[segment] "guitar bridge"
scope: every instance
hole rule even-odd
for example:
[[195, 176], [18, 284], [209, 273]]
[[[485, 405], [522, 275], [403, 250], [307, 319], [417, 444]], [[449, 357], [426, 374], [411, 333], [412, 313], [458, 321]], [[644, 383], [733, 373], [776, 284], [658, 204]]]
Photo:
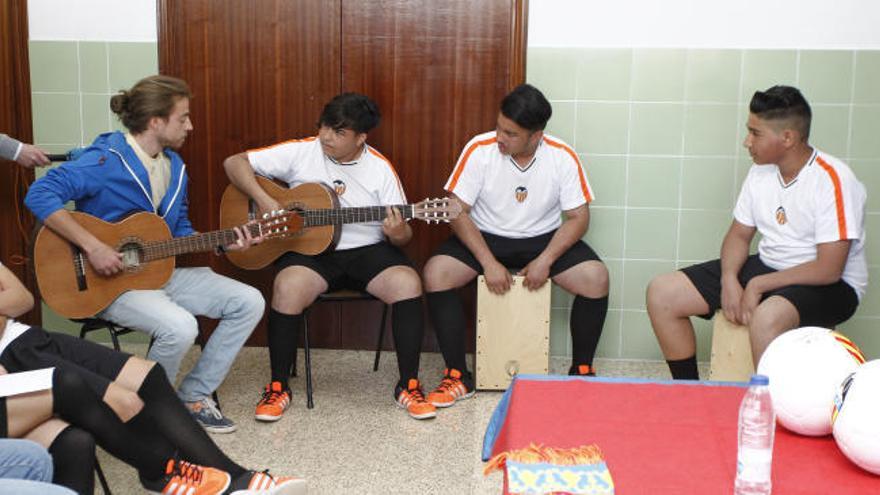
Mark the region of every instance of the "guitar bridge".
[[79, 291], [84, 291], [88, 290], [88, 285], [85, 276], [85, 267], [84, 265], [87, 261], [82, 252], [77, 246], [71, 244], [71, 248], [75, 273], [77, 282], [77, 287]]

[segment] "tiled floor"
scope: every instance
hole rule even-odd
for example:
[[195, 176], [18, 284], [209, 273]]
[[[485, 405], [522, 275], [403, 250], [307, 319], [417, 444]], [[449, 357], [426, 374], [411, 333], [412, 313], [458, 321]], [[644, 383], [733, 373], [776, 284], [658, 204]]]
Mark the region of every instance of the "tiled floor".
[[[502, 393], [484, 392], [439, 413], [436, 419], [421, 421], [412, 420], [393, 401], [392, 388], [397, 376], [395, 355], [384, 352], [379, 372], [372, 372], [372, 352], [315, 350], [312, 355], [315, 409], [306, 409], [303, 376], [291, 380], [295, 395], [291, 408], [282, 420], [271, 425], [253, 421], [253, 409], [268, 373], [268, 354], [266, 348], [245, 348], [220, 391], [220, 399], [224, 412], [238, 423], [239, 429], [234, 434], [212, 436], [222, 449], [241, 465], [256, 469], [270, 468], [274, 473], [298, 475], [309, 479], [311, 494], [496, 494], [501, 492], [501, 474], [483, 476], [480, 455], [484, 430]], [[614, 376], [669, 378], [665, 364], [658, 362], [597, 360], [599, 375]], [[141, 493], [134, 469], [102, 453], [100, 459], [115, 494]], [[435, 386], [442, 371], [442, 359], [438, 354], [428, 353], [422, 356], [422, 376], [429, 388]], [[567, 370], [568, 360], [554, 359], [550, 370], [556, 372]], [[131, 345], [125, 349], [143, 356], [143, 346]], [[195, 358], [198, 351], [194, 349], [188, 357], [188, 362]]]

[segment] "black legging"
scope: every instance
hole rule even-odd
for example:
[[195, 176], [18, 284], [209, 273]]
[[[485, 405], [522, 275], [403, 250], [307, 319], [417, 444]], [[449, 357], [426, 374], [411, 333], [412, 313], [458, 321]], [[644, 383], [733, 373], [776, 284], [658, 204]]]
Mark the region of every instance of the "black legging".
[[137, 393], [145, 403], [144, 409], [124, 424], [111, 408], [103, 402], [76, 372], [56, 368], [53, 378], [54, 409], [62, 418], [92, 434], [99, 445], [111, 454], [137, 469], [143, 478], [153, 480], [162, 477], [167, 460], [176, 457], [198, 464], [225, 470], [234, 478], [246, 472], [244, 468], [231, 461], [213, 442], [204, 430], [185, 408], [168, 382], [164, 370], [157, 363], [147, 375]]
[[89, 495], [94, 494], [95, 441], [91, 434], [84, 430], [74, 426], [67, 426], [54, 440], [48, 449], [53, 459], [53, 483], [69, 488], [82, 495]]

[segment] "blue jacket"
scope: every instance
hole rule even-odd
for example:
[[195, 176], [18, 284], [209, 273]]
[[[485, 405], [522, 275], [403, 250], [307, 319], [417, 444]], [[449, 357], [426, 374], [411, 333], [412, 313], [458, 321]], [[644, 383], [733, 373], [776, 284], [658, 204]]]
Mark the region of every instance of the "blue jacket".
[[164, 149], [171, 162], [169, 187], [160, 204], [153, 205], [151, 187], [147, 171], [125, 139], [123, 133], [117, 131], [101, 135], [76, 158], [52, 170], [31, 185], [25, 199], [25, 204], [42, 221], [72, 200], [77, 210], [111, 222], [119, 221], [131, 213], [142, 211], [156, 213], [166, 221], [174, 237], [180, 237], [192, 234], [194, 230], [188, 217], [187, 178], [184, 164], [180, 156], [170, 149]]

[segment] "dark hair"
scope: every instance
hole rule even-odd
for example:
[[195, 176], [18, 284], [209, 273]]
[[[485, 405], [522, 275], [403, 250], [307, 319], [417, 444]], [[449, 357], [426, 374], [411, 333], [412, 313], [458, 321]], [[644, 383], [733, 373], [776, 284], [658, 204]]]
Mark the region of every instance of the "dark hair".
[[179, 98], [192, 98], [190, 89], [185, 81], [174, 77], [163, 75], [153, 75], [139, 81], [129, 90], [121, 90], [110, 99], [110, 108], [118, 117], [124, 126], [131, 132], [136, 134], [145, 131], [151, 118], [156, 117], [167, 119]]
[[764, 91], [756, 91], [751, 100], [749, 109], [751, 113], [764, 120], [787, 120], [791, 128], [799, 132], [804, 142], [808, 139], [810, 132], [812, 112], [808, 103], [800, 91], [796, 88], [789, 86], [776, 85]]
[[536, 88], [528, 84], [522, 84], [513, 89], [501, 102], [500, 109], [503, 115], [521, 127], [533, 132], [544, 129], [552, 114], [552, 107], [543, 94]]
[[378, 125], [380, 118], [378, 106], [374, 101], [365, 95], [350, 92], [339, 94], [326, 104], [319, 118], [318, 125], [328, 127], [335, 130], [346, 129], [351, 129], [358, 133], [367, 133]]

